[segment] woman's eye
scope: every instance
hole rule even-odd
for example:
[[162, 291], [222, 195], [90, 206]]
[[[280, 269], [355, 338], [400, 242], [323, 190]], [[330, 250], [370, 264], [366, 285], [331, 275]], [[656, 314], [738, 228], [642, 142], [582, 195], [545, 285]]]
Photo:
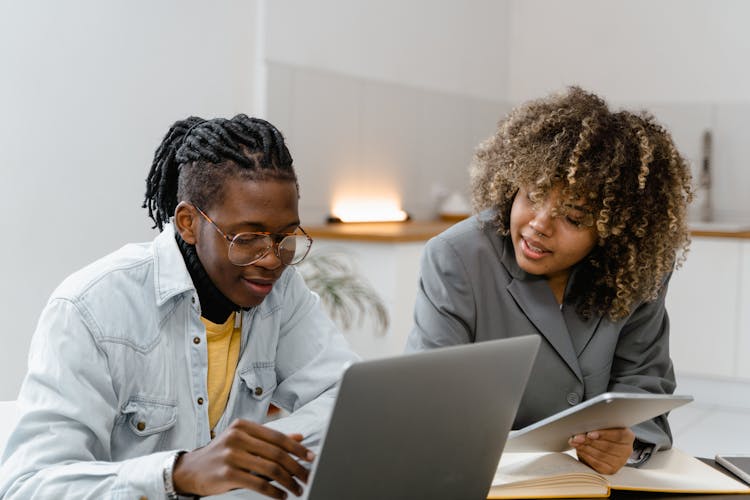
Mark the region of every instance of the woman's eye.
[[583, 220], [569, 216], [566, 216], [566, 220], [572, 225], [576, 227], [580, 227], [583, 223]]
[[527, 204], [533, 211], [537, 211], [540, 207], [540, 203], [539, 202], [534, 200], [532, 196], [528, 191], [525, 196], [525, 199]]

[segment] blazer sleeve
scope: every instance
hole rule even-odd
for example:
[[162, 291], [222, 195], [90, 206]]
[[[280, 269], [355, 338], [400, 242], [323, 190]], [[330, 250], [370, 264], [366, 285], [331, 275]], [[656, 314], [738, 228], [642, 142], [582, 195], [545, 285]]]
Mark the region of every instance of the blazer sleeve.
[[[609, 390], [614, 391], [665, 394], [673, 393], [676, 385], [672, 362], [669, 353], [669, 320], [665, 305], [665, 298], [667, 287], [666, 282], [662, 291], [654, 301], [641, 304], [630, 317], [621, 331], [613, 361]], [[632, 428], [639, 442], [655, 445], [655, 450], [671, 448], [672, 438], [666, 414], [649, 421], [638, 425]]]
[[422, 256], [419, 281], [414, 310], [414, 324], [407, 340], [406, 351], [410, 352], [445, 346], [469, 343], [475, 341], [476, 315], [476, 302], [471, 280], [463, 259], [451, 241], [440, 235], [428, 241]]

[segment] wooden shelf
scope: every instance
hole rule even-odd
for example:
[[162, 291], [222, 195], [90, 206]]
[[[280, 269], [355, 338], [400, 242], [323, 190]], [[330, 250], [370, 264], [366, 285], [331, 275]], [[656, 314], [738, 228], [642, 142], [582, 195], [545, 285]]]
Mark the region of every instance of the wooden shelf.
[[455, 223], [438, 220], [436, 221], [416, 221], [369, 223], [333, 223], [319, 226], [303, 227], [312, 238], [378, 242], [387, 242], [391, 243], [404, 242], [414, 242], [425, 241], [442, 232]]
[[[374, 242], [414, 242], [425, 241], [437, 235], [455, 223], [455, 221], [433, 220], [425, 221], [387, 222], [373, 223], [333, 223], [309, 227], [305, 226], [305, 230], [314, 238]], [[704, 237], [750, 239], [750, 231], [745, 230], [737, 231], [700, 229], [689, 231], [692, 237]]]
[[699, 230], [691, 230], [690, 232], [691, 236], [698, 237], [708, 237], [727, 238], [750, 239], [750, 231], [721, 231]]

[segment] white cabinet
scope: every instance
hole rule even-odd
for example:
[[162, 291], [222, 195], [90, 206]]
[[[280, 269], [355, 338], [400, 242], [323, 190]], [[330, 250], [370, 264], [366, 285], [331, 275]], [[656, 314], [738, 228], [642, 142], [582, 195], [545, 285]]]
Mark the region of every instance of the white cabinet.
[[[690, 251], [684, 264], [672, 277], [667, 297], [667, 306], [670, 318], [670, 347], [677, 375], [726, 378], [750, 380], [750, 238], [693, 237]], [[413, 319], [413, 308], [418, 284], [419, 262], [425, 241], [397, 242], [382, 242], [318, 238], [316, 240], [316, 251], [342, 252], [354, 260], [355, 268], [381, 295], [391, 315], [391, 326], [386, 334], [377, 334], [373, 323], [365, 322], [346, 332], [346, 336], [354, 349], [364, 358], [374, 358], [402, 353]]]
[[737, 374], [741, 377], [750, 380], [750, 240], [744, 240], [742, 245], [741, 268], [741, 278], [742, 286], [739, 295], [739, 321], [738, 336], [736, 356], [735, 362], [737, 366]]
[[419, 268], [419, 261], [425, 242], [376, 242], [329, 240], [322, 238], [315, 238], [315, 248], [317, 252], [327, 252], [344, 254], [353, 261], [355, 270], [375, 289], [383, 300], [390, 315], [390, 327], [386, 333], [378, 333], [372, 321], [365, 321], [344, 332], [353, 349], [361, 356], [366, 359], [395, 355], [403, 353], [406, 339], [412, 325], [413, 309], [418, 284]]
[[676, 373], [703, 376], [734, 377], [750, 377], [750, 369], [741, 361], [748, 358], [748, 294], [750, 286], [750, 274], [740, 272], [750, 261], [748, 240], [733, 238], [694, 237], [686, 262], [673, 275], [667, 297], [667, 305], [671, 321], [670, 334], [671, 351]]

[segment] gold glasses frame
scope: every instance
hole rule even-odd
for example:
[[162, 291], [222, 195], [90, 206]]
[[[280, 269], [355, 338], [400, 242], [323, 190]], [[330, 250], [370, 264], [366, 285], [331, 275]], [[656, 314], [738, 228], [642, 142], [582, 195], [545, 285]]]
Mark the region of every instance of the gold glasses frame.
[[[200, 208], [196, 204], [191, 204], [217, 231], [229, 244], [228, 251], [228, 258], [231, 263], [239, 267], [245, 267], [253, 264], [266, 257], [272, 249], [276, 257], [285, 265], [295, 265], [300, 263], [309, 253], [312, 246], [313, 240], [304, 230], [300, 225], [297, 229], [301, 234], [296, 232], [288, 233], [254, 232], [243, 232], [232, 235], [226, 233]], [[248, 262], [244, 263], [235, 261], [232, 256], [232, 248], [239, 246], [237, 242], [246, 239], [251, 239], [247, 237], [261, 238], [265, 243], [265, 250], [255, 258]], [[283, 253], [278, 249], [290, 238], [298, 239], [304, 236], [306, 243], [306, 250], [300, 257], [289, 262], [284, 262], [285, 258]]]

